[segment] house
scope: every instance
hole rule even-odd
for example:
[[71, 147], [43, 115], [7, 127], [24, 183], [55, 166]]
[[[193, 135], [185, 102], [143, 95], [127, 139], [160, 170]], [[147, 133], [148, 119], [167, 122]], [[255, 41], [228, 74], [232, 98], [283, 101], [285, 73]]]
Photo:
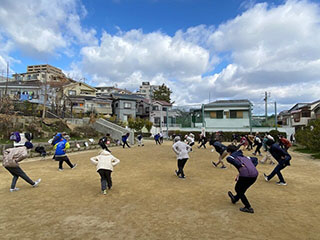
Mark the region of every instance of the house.
[[[245, 100], [220, 100], [209, 103], [203, 105], [203, 109], [194, 110], [192, 114], [195, 116], [194, 127], [218, 128], [226, 128], [224, 129], [233, 128], [245, 128], [250, 126], [250, 120], [251, 108], [252, 104], [249, 100], [243, 99]], [[202, 120], [202, 115], [205, 117]]]
[[299, 103], [293, 106], [289, 111], [291, 114], [292, 123], [292, 127], [295, 127], [296, 130], [304, 126], [307, 126], [310, 121], [314, 119], [320, 118], [320, 99], [316, 101], [311, 103], [304, 103], [306, 104]]
[[67, 107], [74, 113], [88, 114], [89, 113], [96, 113], [106, 115], [111, 115], [112, 113], [112, 101], [111, 99], [103, 98], [92, 96], [69, 96], [66, 100], [66, 107]]
[[155, 100], [151, 103], [152, 109], [151, 107], [150, 120], [155, 125], [153, 126], [163, 128], [167, 126], [167, 121], [169, 126], [176, 123], [177, 112], [172, 110], [172, 104], [165, 101]]
[[284, 127], [292, 127], [291, 114], [292, 113], [288, 110], [283, 110], [285, 111], [282, 111], [278, 114], [277, 119], [278, 120], [278, 124]]
[[113, 99], [113, 113], [117, 118], [117, 120], [121, 120], [122, 121], [127, 122], [129, 118], [131, 118], [135, 119], [136, 118], [136, 114], [137, 108], [136, 110], [137, 105], [137, 101], [141, 101], [143, 98], [140, 97], [132, 94], [125, 94], [113, 93], [115, 94], [111, 94], [111, 95]]
[[64, 95], [69, 96], [67, 97], [74, 96], [96, 96], [96, 94], [97, 90], [89, 85], [85, 83], [81, 82], [75, 82], [67, 85], [63, 86], [63, 91]]
[[121, 94], [131, 94], [133, 93], [125, 89], [121, 89], [116, 87], [96, 87], [97, 93], [96, 93], [98, 96], [103, 95], [108, 95], [116, 93]]

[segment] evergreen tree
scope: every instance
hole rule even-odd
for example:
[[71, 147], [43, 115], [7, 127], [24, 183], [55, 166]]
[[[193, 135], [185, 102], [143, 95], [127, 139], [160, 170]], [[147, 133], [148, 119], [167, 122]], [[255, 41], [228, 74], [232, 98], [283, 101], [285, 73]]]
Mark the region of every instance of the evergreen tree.
[[159, 89], [154, 91], [153, 96], [154, 100], [158, 100], [165, 101], [169, 103], [171, 102], [171, 100], [170, 96], [172, 92], [165, 84], [162, 84], [159, 88]]

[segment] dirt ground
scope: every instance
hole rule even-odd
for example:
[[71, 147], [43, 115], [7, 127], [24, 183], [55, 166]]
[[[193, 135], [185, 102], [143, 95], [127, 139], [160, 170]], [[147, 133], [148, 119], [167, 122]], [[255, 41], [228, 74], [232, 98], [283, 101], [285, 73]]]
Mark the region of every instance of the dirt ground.
[[219, 156], [208, 149], [194, 149], [185, 167], [186, 179], [179, 179], [175, 176], [176, 162], [175, 155], [171, 149], [171, 142], [167, 142], [161, 146], [157, 146], [152, 142], [147, 142], [145, 147], [134, 147], [130, 149], [113, 148], [112, 153], [122, 161], [113, 172], [113, 189], [105, 196], [100, 193], [100, 179], [89, 159], [91, 156], [95, 156], [98, 151], [84, 152], [70, 156], [71, 161], [79, 165], [73, 170], [67, 168], [62, 172], [57, 171], [58, 163], [51, 160], [24, 162], [20, 165], [32, 179], [43, 178], [39, 188], [33, 188], [19, 178], [17, 186], [21, 191], [10, 193], [11, 176], [4, 168], [0, 168], [0, 239], [148, 239], [316, 239], [320, 239], [320, 180], [320, 163], [305, 155], [292, 152], [292, 165], [284, 170], [283, 174], [288, 184], [287, 186], [276, 186], [277, 176], [268, 183], [264, 181], [263, 172], [269, 173], [274, 167], [268, 164], [259, 164], [258, 169], [260, 173], [257, 182], [247, 191], [247, 196], [255, 211], [254, 215], [240, 212], [241, 202], [233, 205], [227, 195], [228, 190], [234, 191], [234, 181], [237, 171], [229, 163], [226, 170], [214, 168], [210, 162]]

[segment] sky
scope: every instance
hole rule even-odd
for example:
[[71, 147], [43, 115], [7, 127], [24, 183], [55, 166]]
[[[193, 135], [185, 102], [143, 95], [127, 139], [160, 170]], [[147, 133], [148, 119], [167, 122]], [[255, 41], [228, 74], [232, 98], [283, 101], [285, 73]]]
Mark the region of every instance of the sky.
[[264, 109], [264, 92], [270, 93], [268, 111], [273, 112], [275, 100], [279, 110], [290, 109], [296, 102], [311, 102], [320, 99], [320, 1], [310, 0], [275, 0], [271, 1], [237, 0], [72, 0], [0, 0], [0, 74], [6, 74], [6, 63], [10, 63], [10, 74], [26, 72], [27, 65], [43, 64], [47, 63], [62, 69], [68, 76], [78, 80], [83, 79], [92, 86], [115, 86], [133, 91], [137, 91], [142, 81], [148, 81], [157, 85], [164, 83], [173, 91], [172, 98], [176, 105], [191, 106], [221, 99], [248, 99], [254, 103], [254, 113], [262, 113]]

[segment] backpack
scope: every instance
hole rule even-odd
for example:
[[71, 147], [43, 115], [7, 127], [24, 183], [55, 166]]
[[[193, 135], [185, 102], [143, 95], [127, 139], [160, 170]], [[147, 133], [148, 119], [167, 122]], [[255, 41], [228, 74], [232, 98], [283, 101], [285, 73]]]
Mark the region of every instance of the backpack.
[[258, 163], [257, 158], [253, 158], [253, 160], [255, 163], [255, 165], [252, 161], [250, 157], [240, 156], [239, 156], [235, 158], [231, 156], [229, 156], [235, 159], [237, 161], [243, 166], [238, 169], [239, 173], [239, 176], [246, 177], [256, 177], [258, 176], [258, 172], [256, 168], [256, 166]]
[[31, 141], [33, 138], [33, 134], [32, 133], [28, 133], [28, 132], [24, 134], [26, 139], [29, 141]]
[[17, 142], [17, 143], [21, 141], [20, 133], [18, 132], [13, 132], [10, 136], [10, 140], [13, 141]]

